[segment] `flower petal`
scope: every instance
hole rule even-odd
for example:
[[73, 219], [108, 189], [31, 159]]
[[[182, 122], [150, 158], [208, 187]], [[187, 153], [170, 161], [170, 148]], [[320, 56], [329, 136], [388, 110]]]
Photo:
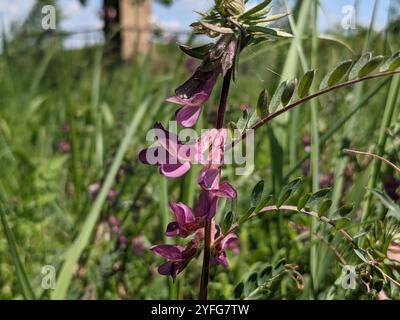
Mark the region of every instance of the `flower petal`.
[[176, 218], [176, 220], [179, 226], [183, 226], [188, 223], [192, 223], [196, 220], [194, 216], [191, 208], [182, 203], [171, 203], [170, 206], [171, 211], [173, 212]]
[[150, 147], [152, 148], [145, 149], [139, 152], [139, 159], [143, 164], [150, 165], [154, 165], [159, 164], [161, 159], [159, 159], [160, 152], [159, 147]]
[[158, 271], [160, 275], [168, 276], [172, 275], [173, 263], [171, 262], [166, 262], [158, 267]]
[[192, 164], [188, 163], [184, 163], [184, 164], [179, 163], [177, 164], [163, 164], [160, 166], [160, 170], [163, 175], [167, 177], [174, 178], [180, 177], [187, 173], [190, 169]]
[[215, 195], [219, 197], [232, 199], [236, 198], [237, 194], [237, 193], [233, 186], [228, 182], [222, 182], [224, 183], [220, 184], [219, 189], [215, 191], [214, 192]]
[[202, 169], [199, 176], [198, 181], [201, 186], [203, 189], [208, 190], [218, 190], [219, 188], [220, 174], [220, 169], [218, 168], [213, 167], [209, 166]]
[[205, 217], [212, 218], [215, 216], [217, 209], [217, 204], [218, 198], [208, 191], [202, 191], [199, 197], [198, 203], [196, 209], [196, 216], [201, 217]]
[[184, 106], [184, 107], [178, 110], [176, 114], [176, 119], [177, 123], [183, 126], [188, 128], [192, 127], [196, 124], [198, 120], [202, 110], [202, 106]]
[[222, 251], [231, 246], [234, 242], [238, 241], [238, 236], [233, 233], [229, 233], [231, 234], [226, 235], [222, 240], [220, 244], [221, 248]]
[[180, 231], [179, 226], [177, 222], [172, 222], [168, 224], [166, 232], [166, 236], [171, 237], [175, 237], [180, 235]]
[[182, 259], [182, 252], [185, 250], [182, 247], [173, 245], [162, 244], [162, 245], [153, 246], [151, 249], [154, 253], [159, 254], [159, 255], [172, 261], [178, 261]]

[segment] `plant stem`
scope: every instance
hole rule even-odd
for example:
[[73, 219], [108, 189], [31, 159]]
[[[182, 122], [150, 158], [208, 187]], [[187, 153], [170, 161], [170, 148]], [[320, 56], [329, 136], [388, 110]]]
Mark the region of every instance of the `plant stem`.
[[[200, 291], [199, 298], [206, 301], [208, 292], [209, 273], [209, 269], [211, 250], [211, 241], [212, 223], [212, 219], [206, 219], [205, 228], [204, 249], [202, 270], [200, 286]], [[232, 68], [228, 70], [228, 71], [224, 77], [217, 117], [216, 124], [216, 129], [220, 129], [223, 128], [226, 109], [229, 91], [232, 75]]]
[[217, 118], [216, 125], [216, 129], [220, 129], [223, 128], [225, 115], [227, 104], [228, 97], [232, 74], [233, 69], [232, 68], [227, 71], [227, 72], [224, 78], [220, 101]]

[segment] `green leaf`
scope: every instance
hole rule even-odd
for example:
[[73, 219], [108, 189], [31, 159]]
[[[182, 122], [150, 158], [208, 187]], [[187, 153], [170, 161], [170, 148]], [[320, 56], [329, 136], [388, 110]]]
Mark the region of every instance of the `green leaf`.
[[263, 180], [259, 182], [258, 182], [254, 188], [253, 187], [251, 198], [251, 206], [253, 207], [257, 207], [261, 201], [264, 188], [264, 182]]
[[358, 74], [358, 78], [362, 78], [368, 75], [380, 66], [384, 60], [384, 56], [377, 56], [373, 58], [370, 61], [362, 67]]
[[286, 81], [284, 82], [283, 82], [279, 85], [272, 98], [269, 108], [269, 113], [273, 113], [280, 107], [281, 103], [282, 95], [285, 90], [287, 83], [287, 81]]
[[277, 206], [278, 208], [285, 204], [285, 203], [290, 197], [292, 193], [292, 190], [288, 189], [283, 189], [280, 196], [278, 200]]
[[246, 282], [244, 287], [244, 291], [246, 295], [250, 295], [258, 286], [258, 274], [255, 272], [248, 277], [248, 278]]
[[304, 208], [310, 199], [312, 194], [310, 193], [306, 193], [308, 194], [303, 195], [300, 199], [297, 206], [297, 209], [300, 211]]
[[253, 112], [253, 113], [249, 118], [247, 125], [247, 128], [250, 128], [257, 123], [260, 119], [258, 115], [257, 116], [257, 112]]
[[389, 209], [388, 216], [391, 216], [395, 218], [400, 221], [400, 207], [385, 193], [377, 189], [373, 189], [375, 190], [370, 190], [374, 195], [378, 197], [382, 204], [388, 209]]
[[257, 104], [256, 112], [259, 118], [261, 119], [268, 115], [268, 106], [269, 100], [268, 91], [265, 89], [260, 93]]
[[230, 229], [234, 222], [235, 218], [234, 213], [231, 211], [230, 211], [225, 215], [224, 220], [221, 227], [223, 235], [224, 234], [226, 234]]
[[325, 215], [326, 212], [331, 208], [332, 204], [332, 200], [328, 199], [325, 199], [322, 203], [318, 211], [318, 214], [320, 217]]
[[240, 219], [238, 223], [240, 224], [238, 225], [240, 225], [249, 219], [250, 216], [254, 213], [256, 208], [254, 207], [250, 207], [252, 208], [249, 208], [246, 212]]
[[221, 27], [204, 21], [200, 21], [200, 24], [205, 28], [211, 31], [222, 34], [232, 34], [234, 33], [232, 29], [224, 27]]
[[266, 0], [264, 1], [250, 9], [241, 15], [240, 14], [239, 19], [243, 20], [243, 19], [247, 18], [252, 15], [257, 13], [262, 10], [270, 4], [272, 0]]
[[369, 52], [360, 57], [354, 65], [351, 70], [349, 76], [349, 80], [354, 80], [358, 78], [360, 70], [372, 59], [372, 54], [373, 53]]
[[251, 26], [247, 28], [248, 33], [249, 32], [267, 34], [265, 35], [276, 37], [291, 38], [294, 36], [293, 35], [288, 33], [283, 30], [276, 28], [272, 28], [260, 26]]
[[344, 77], [347, 74], [353, 63], [353, 61], [351, 60], [347, 60], [341, 62], [337, 64], [333, 70], [329, 73], [326, 76], [321, 83], [320, 88], [321, 90], [335, 85], [339, 83]]
[[271, 195], [264, 197], [256, 208], [254, 212], [256, 214], [258, 213], [265, 207], [270, 203], [273, 198], [273, 196]]
[[349, 218], [338, 218], [333, 220], [336, 230], [340, 230], [346, 228], [344, 227], [348, 226], [351, 221]]
[[297, 84], [297, 80], [295, 79], [287, 83], [281, 97], [281, 102], [283, 106], [287, 106], [291, 99], [295, 91]]
[[356, 254], [363, 262], [368, 263], [369, 263], [368, 259], [366, 259], [363, 253], [358, 249], [354, 249], [354, 251]]
[[235, 123], [232, 121], [231, 121], [228, 126], [229, 131], [230, 135], [232, 141], [234, 141], [235, 137], [235, 130], [237, 130], [238, 129], [236, 123]]
[[352, 204], [347, 204], [338, 209], [335, 213], [342, 217], [344, 217], [348, 215], [353, 211], [354, 207], [354, 205]]
[[388, 69], [389, 72], [392, 72], [400, 68], [400, 52], [399, 52], [397, 57], [395, 58], [391, 64]]
[[194, 58], [200, 59], [204, 59], [204, 58], [210, 51], [215, 45], [214, 43], [210, 43], [210, 44], [203, 45], [198, 47], [191, 47], [184, 45], [179, 45], [179, 48], [186, 54]]
[[288, 183], [288, 184], [284, 186], [280, 194], [277, 205], [279, 207], [281, 206], [289, 199], [293, 192], [297, 190], [300, 186], [302, 182], [302, 178], [296, 178]]
[[303, 181], [301, 177], [297, 178], [296, 178], [288, 183], [284, 188], [290, 190], [294, 191], [298, 189], [300, 186], [302, 182]]
[[247, 109], [245, 109], [242, 113], [242, 115], [240, 119], [238, 121], [236, 125], [238, 129], [242, 132], [247, 128], [248, 123], [249, 119], [249, 115]]
[[258, 283], [260, 286], [266, 283], [267, 281], [270, 277], [272, 273], [273, 267], [269, 264], [265, 266], [260, 273], [258, 279]]
[[319, 201], [323, 198], [327, 196], [330, 193], [331, 189], [332, 188], [324, 188], [326, 189], [322, 189], [312, 194], [309, 201], [311, 203], [315, 203]]
[[314, 79], [316, 71], [314, 70], [310, 70], [312, 71], [308, 71], [302, 78], [299, 83], [298, 89], [297, 90], [297, 94], [299, 98], [303, 98], [307, 96], [308, 95]]
[[272, 275], [274, 277], [279, 274], [283, 271], [286, 264], [286, 259], [284, 258], [280, 260], [274, 265]]
[[238, 283], [234, 289], [233, 293], [234, 299], [240, 299], [242, 296], [244, 292], [244, 284], [245, 283], [242, 282]]
[[384, 63], [380, 69], [380, 72], [390, 72], [394, 71], [400, 67], [400, 52], [396, 52]]

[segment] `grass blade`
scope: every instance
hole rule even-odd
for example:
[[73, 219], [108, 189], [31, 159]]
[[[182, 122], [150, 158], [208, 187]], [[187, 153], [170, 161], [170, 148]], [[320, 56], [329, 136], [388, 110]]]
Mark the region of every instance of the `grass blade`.
[[90, 237], [97, 221], [109, 190], [113, 184], [119, 168], [133, 136], [136, 132], [147, 110], [150, 100], [148, 99], [140, 105], [132, 120], [120, 145], [115, 158], [107, 175], [104, 183], [83, 225], [81, 232], [73, 244], [68, 251], [57, 282], [57, 286], [52, 295], [52, 299], [62, 300], [66, 298], [67, 291], [71, 281], [75, 266], [77, 263], [81, 254], [89, 242]]
[[19, 255], [14, 235], [12, 231], [9, 227], [6, 218], [5, 210], [2, 204], [0, 204], [0, 219], [9, 248], [9, 250], [14, 266], [15, 266], [17, 279], [21, 289], [24, 298], [30, 300], [34, 300], [35, 296], [29, 281], [23, 265]]

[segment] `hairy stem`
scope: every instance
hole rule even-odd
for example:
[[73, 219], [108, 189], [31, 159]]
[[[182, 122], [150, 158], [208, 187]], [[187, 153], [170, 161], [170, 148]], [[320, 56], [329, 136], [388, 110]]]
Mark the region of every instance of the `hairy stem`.
[[[199, 298], [206, 301], [208, 292], [209, 272], [210, 259], [211, 251], [211, 245], [212, 219], [207, 219], [205, 225], [204, 251], [203, 260], [201, 279], [200, 286], [200, 291]], [[226, 74], [223, 81], [223, 85], [221, 94], [217, 117], [215, 125], [217, 129], [223, 128], [226, 109], [229, 91], [232, 75], [232, 67]]]

